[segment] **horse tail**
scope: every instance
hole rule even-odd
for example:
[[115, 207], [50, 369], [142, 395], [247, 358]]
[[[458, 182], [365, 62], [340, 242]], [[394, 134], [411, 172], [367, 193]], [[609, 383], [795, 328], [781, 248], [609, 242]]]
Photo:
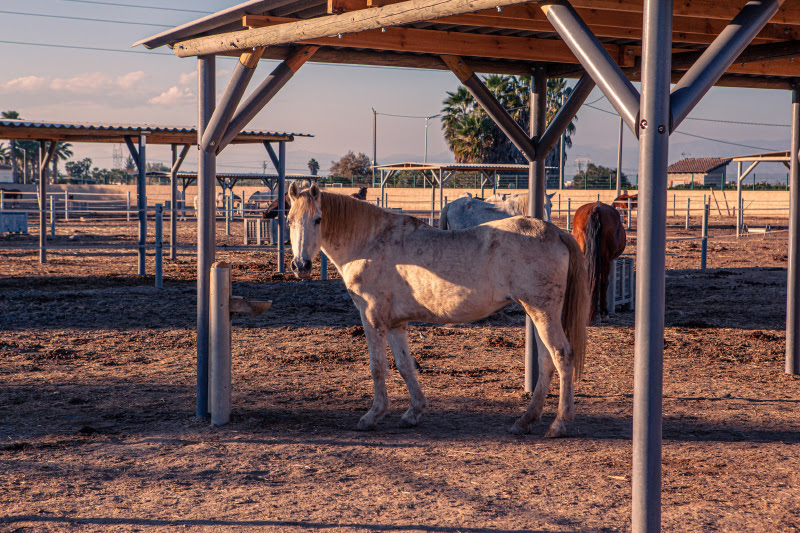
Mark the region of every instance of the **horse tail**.
[[447, 224], [447, 211], [450, 204], [448, 203], [443, 206], [440, 212], [439, 223], [439, 228], [443, 230], [444, 230], [448, 229]]
[[591, 296], [591, 319], [593, 322], [600, 308], [604, 304], [601, 300], [601, 277], [602, 273], [601, 264], [602, 239], [601, 222], [600, 214], [597, 210], [593, 210], [590, 215], [587, 221], [585, 237], [585, 254], [588, 272], [590, 292]]
[[565, 297], [562, 312], [562, 326], [568, 341], [572, 348], [574, 361], [574, 375], [576, 379], [580, 378], [583, 370], [586, 348], [588, 319], [590, 310], [589, 283], [584, 256], [575, 238], [570, 233], [562, 232], [560, 238], [569, 250], [569, 263]]

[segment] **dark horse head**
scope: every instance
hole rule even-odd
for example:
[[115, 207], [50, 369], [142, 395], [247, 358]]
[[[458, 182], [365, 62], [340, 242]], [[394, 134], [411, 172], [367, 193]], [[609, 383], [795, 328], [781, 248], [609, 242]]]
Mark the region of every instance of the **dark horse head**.
[[[262, 219], [274, 219], [278, 217], [278, 211], [279, 198], [274, 199], [262, 214]], [[291, 199], [287, 193], [285, 196], [285, 213], [291, 208]]]

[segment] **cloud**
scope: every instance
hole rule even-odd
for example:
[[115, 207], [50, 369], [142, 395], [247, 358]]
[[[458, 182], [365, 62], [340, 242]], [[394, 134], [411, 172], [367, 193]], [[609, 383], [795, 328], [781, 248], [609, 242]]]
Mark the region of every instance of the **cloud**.
[[115, 79], [115, 85], [119, 87], [124, 89], [128, 89], [132, 88], [136, 85], [143, 81], [147, 76], [144, 71], [136, 71], [120, 76]]
[[185, 87], [181, 88], [177, 86], [174, 86], [159, 95], [148, 100], [148, 104], [165, 105], [172, 105], [182, 103], [190, 102], [194, 100], [194, 95], [190, 88]]
[[82, 73], [70, 78], [56, 78], [51, 80], [49, 84], [50, 89], [58, 91], [65, 91], [78, 94], [95, 94], [112, 90], [118, 90], [129, 91], [142, 82], [146, 78], [146, 74], [142, 71], [135, 71], [113, 78], [104, 73], [98, 72]]
[[35, 76], [25, 76], [27, 77], [22, 77], [11, 80], [0, 85], [0, 87], [9, 91], [32, 91], [40, 89], [44, 87], [46, 83], [46, 78]]
[[196, 70], [189, 73], [181, 74], [179, 78], [179, 82], [178, 83], [180, 86], [191, 85], [195, 84], [197, 79], [197, 72]]

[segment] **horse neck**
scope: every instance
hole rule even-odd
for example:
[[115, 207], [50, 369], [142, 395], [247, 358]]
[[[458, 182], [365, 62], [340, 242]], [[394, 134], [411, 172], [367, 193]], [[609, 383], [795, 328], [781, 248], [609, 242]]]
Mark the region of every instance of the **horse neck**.
[[321, 237], [322, 250], [338, 265], [345, 263], [362, 248], [376, 235], [382, 232], [391, 221], [391, 217], [396, 216], [366, 202], [347, 196], [333, 193], [321, 192], [320, 203], [323, 226]]

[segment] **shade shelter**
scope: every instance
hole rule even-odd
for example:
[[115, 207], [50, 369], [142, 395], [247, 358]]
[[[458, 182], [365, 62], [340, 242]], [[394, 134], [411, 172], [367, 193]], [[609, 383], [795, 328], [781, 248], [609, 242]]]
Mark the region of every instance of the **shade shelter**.
[[[666, 217], [666, 177], [669, 137], [713, 85], [793, 90], [791, 166], [792, 185], [787, 336], [787, 372], [800, 373], [796, 304], [800, 301], [797, 236], [800, 169], [796, 161], [800, 142], [800, 62], [791, 62], [800, 52], [800, 3], [777, 0], [729, 0], [714, 2], [699, 0], [544, 0], [536, 2], [517, 0], [327, 0], [253, 0], [141, 41], [147, 47], [170, 45], [178, 57], [197, 57], [201, 87], [213, 88], [214, 56], [221, 54], [241, 57], [216, 111], [212, 91], [200, 91], [201, 127], [206, 128], [201, 163], [213, 172], [214, 147], [230, 116], [242, 117], [265, 104], [305, 61], [394, 66], [451, 70], [530, 163], [530, 215], [539, 217], [543, 214], [546, 156], [596, 84], [639, 140], [639, 217], [637, 256], [635, 371], [632, 491], [634, 532], [660, 530], [662, 368], [664, 317]], [[530, 131], [524, 131], [491, 94], [475, 72], [532, 75]], [[570, 97], [545, 129], [546, 77], [579, 78]], [[283, 60], [240, 111], [236, 108], [259, 57]], [[533, 327], [527, 322], [526, 373], [533, 373]], [[205, 341], [198, 323], [198, 350]], [[638, 90], [631, 81], [642, 82]]]
[[[40, 220], [44, 220], [46, 209], [47, 172], [50, 161], [58, 142], [83, 143], [125, 143], [137, 168], [137, 207], [139, 224], [138, 247], [138, 275], [145, 275], [146, 207], [146, 144], [170, 145], [172, 149], [170, 222], [171, 226], [171, 258], [176, 259], [176, 224], [177, 174], [191, 147], [198, 143], [197, 129], [190, 127], [99, 123], [66, 123], [0, 119], [0, 138], [11, 140], [31, 140], [40, 142], [39, 181], [39, 208]], [[236, 144], [261, 144], [272, 150], [271, 143], [292, 142], [296, 136], [311, 137], [307, 134], [260, 131], [241, 131], [230, 141]], [[40, 227], [40, 263], [46, 262], [46, 225], [42, 223]]]
[[[791, 170], [791, 164], [792, 159], [789, 151], [775, 151], [734, 157], [730, 160], [737, 163], [737, 193], [736, 216], [736, 234], [738, 238], [741, 234], [743, 222], [742, 182], [749, 174], [755, 170], [759, 163], [766, 162], [773, 162], [781, 163]], [[750, 165], [743, 171], [743, 163], [750, 162]]]

